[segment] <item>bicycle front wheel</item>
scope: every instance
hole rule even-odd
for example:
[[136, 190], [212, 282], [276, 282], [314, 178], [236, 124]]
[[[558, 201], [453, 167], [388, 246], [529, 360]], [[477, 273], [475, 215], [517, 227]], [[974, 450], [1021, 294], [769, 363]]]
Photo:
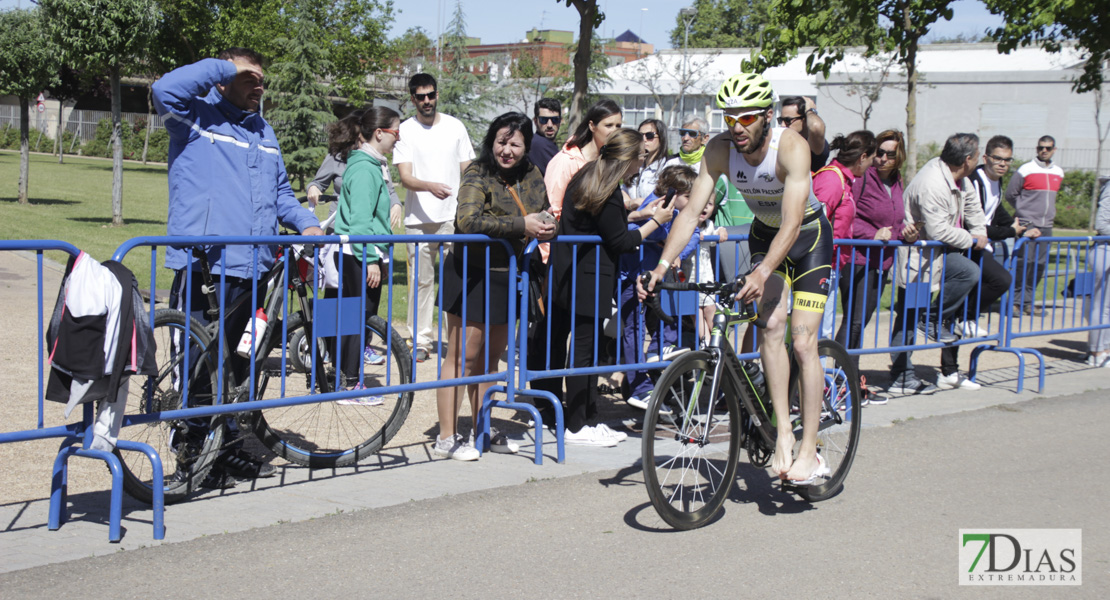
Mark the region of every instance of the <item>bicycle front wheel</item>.
[[[254, 432], [273, 452], [291, 462], [313, 468], [348, 467], [379, 451], [398, 431], [407, 417], [413, 398], [413, 391], [375, 394], [373, 388], [406, 384], [412, 382], [410, 353], [403, 339], [395, 330], [387, 329], [385, 321], [376, 315], [367, 322], [366, 341], [370, 350], [363, 362], [363, 381], [368, 395], [362, 398], [314, 403], [262, 410], [254, 418]], [[326, 362], [326, 338], [316, 338], [314, 354], [311, 339], [305, 335], [305, 324], [299, 314], [292, 314], [288, 328], [290, 344], [283, 344], [280, 335], [274, 335], [258, 377], [259, 389], [255, 399], [267, 399], [313, 392], [326, 393], [334, 390], [334, 367]], [[302, 377], [281, 378], [295, 369], [308, 373]], [[315, 385], [308, 385], [314, 373]]]
[[[160, 309], [155, 312], [153, 331], [156, 348], [157, 375], [144, 377], [134, 376], [129, 380], [129, 396], [126, 409], [126, 415], [147, 415], [158, 412], [212, 404], [218, 383], [216, 360], [208, 350], [211, 339], [206, 329], [179, 310]], [[179, 501], [198, 489], [216, 458], [224, 437], [223, 417], [201, 417], [193, 419], [162, 420], [121, 428], [120, 439], [144, 443], [154, 448], [163, 460], [164, 480], [162, 486], [166, 504]], [[122, 451], [118, 448], [114, 451], [122, 464], [124, 489], [139, 501], [152, 502], [152, 469], [146, 456], [140, 452]]]
[[715, 394], [711, 392], [713, 385], [713, 362], [708, 352], [699, 351], [681, 355], [663, 372], [653, 392], [645, 415], [642, 442], [642, 460], [648, 494], [656, 511], [665, 522], [676, 529], [687, 530], [703, 526], [715, 517], [726, 499], [735, 479], [741, 440], [741, 422], [738, 395], [727, 377], [722, 378]]
[[[860, 379], [858, 371], [844, 347], [835, 341], [824, 339], [819, 341], [818, 352], [823, 367], [824, 379], [823, 395], [817, 440], [817, 447], [830, 469], [830, 475], [818, 484], [797, 488], [798, 494], [808, 501], [814, 502], [824, 500], [839, 493], [852, 464], [858, 447], [862, 418]], [[801, 434], [800, 426], [796, 431], [796, 436]], [[798, 389], [797, 384], [792, 384], [791, 389]]]

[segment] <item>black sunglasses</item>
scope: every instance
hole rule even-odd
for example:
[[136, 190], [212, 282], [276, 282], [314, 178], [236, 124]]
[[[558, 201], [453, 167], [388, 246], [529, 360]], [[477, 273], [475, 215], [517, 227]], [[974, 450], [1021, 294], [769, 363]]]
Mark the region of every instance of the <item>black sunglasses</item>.
[[679, 129], [678, 132], [681, 138], [683, 136], [688, 136], [694, 138], [700, 137], [703, 133], [698, 130], [692, 129]]
[[1037, 146], [1037, 151], [1050, 151], [1054, 149], [1054, 146], [1040, 146], [1041, 145]]
[[779, 117], [778, 121], [780, 125], [788, 127], [795, 121], [800, 120], [804, 118], [802, 115], [797, 117]]
[[1014, 161], [1013, 157], [1007, 158], [1003, 158], [998, 156], [992, 155], [988, 155], [989, 158], [997, 162], [1010, 163]]
[[892, 151], [885, 150], [880, 148], [876, 150], [875, 156], [880, 159], [889, 156], [893, 158], [896, 156], [896, 150], [890, 150]]
[[545, 125], [551, 123], [558, 125], [561, 123], [561, 116], [539, 116], [538, 119], [540, 125]]
[[654, 140], [657, 136], [658, 135], [654, 132], [644, 132], [641, 134], [644, 139], [649, 141]]
[[413, 96], [417, 101], [433, 100], [437, 98], [437, 93], [438, 92], [434, 91], [429, 93], [424, 94], [414, 93]]

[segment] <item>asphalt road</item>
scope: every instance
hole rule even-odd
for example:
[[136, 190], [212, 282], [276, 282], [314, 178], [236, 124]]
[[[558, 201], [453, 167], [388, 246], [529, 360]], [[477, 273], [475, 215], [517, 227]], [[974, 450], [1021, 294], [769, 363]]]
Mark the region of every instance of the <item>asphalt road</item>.
[[[268, 527], [62, 563], [0, 575], [0, 598], [55, 598], [83, 593], [120, 598], [235, 597], [267, 598], [522, 597], [753, 597], [1014, 598], [1104, 598], [1110, 578], [1110, 519], [1105, 498], [1110, 490], [1110, 467], [1102, 443], [1110, 413], [1105, 391], [1045, 399], [868, 429], [843, 494], [813, 506], [777, 490], [764, 471], [741, 465], [741, 473], [722, 519], [700, 530], [679, 533], [667, 530], [648, 503], [639, 468], [547, 480]], [[1082, 587], [962, 587], [958, 585], [958, 530], [962, 528], [1082, 528]]]

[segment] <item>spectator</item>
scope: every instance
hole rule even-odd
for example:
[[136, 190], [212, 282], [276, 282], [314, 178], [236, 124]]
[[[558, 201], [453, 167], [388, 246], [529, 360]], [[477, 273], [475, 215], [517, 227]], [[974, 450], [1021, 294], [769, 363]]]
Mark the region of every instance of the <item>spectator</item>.
[[810, 148], [811, 160], [810, 172], [815, 172], [827, 164], [830, 154], [830, 147], [825, 138], [826, 132], [825, 124], [818, 114], [813, 100], [807, 97], [791, 96], [782, 99], [780, 114], [778, 121], [781, 126], [792, 129], [806, 140]]
[[[600, 245], [582, 244], [576, 253], [571, 244], [556, 244], [553, 253], [555, 303], [569, 318], [552, 320], [553, 329], [551, 345], [552, 363], [573, 368], [587, 368], [594, 363], [595, 328], [600, 326], [597, 305], [606, 310], [616, 292], [617, 266], [620, 255], [638, 247], [644, 239], [673, 218], [673, 211], [657, 209], [651, 218], [636, 231], [629, 231], [626, 226], [628, 215], [619, 186], [621, 180], [637, 172], [641, 166], [643, 153], [643, 138], [636, 130], [622, 129], [614, 133], [600, 150], [598, 160], [587, 164], [577, 173], [568, 186], [564, 214], [559, 226], [559, 235], [598, 235], [603, 239]], [[597, 423], [597, 374], [591, 375], [570, 375], [566, 379], [565, 443], [594, 446], [612, 446], [628, 436], [612, 430], [603, 423]], [[566, 343], [573, 324], [574, 330], [571, 361], [565, 358]]]
[[[329, 157], [341, 156], [346, 167], [343, 174], [334, 233], [341, 235], [388, 235], [392, 233], [389, 218], [391, 207], [387, 154], [391, 153], [399, 138], [400, 117], [398, 113], [386, 107], [374, 107], [351, 115], [329, 126]], [[333, 254], [337, 270], [341, 275], [341, 297], [365, 297], [365, 317], [377, 315], [382, 292], [383, 274], [388, 272], [389, 253], [387, 244], [354, 244], [342, 244], [342, 250]], [[368, 336], [365, 348], [360, 347], [361, 335], [344, 335], [340, 342], [341, 371], [348, 389], [366, 389], [359, 379], [361, 361], [375, 366], [385, 363], [386, 358], [375, 350]], [[381, 404], [382, 398], [375, 396], [365, 396], [354, 402], [368, 405]]]
[[678, 131], [681, 144], [679, 154], [668, 161], [667, 166], [674, 165], [687, 165], [699, 173], [706, 142], [709, 140], [709, 127], [705, 119], [695, 114], [685, 116], [682, 127]]
[[643, 202], [655, 189], [657, 180], [661, 171], [669, 160], [667, 153], [667, 130], [665, 124], [657, 119], [646, 119], [639, 126], [639, 131], [643, 137], [646, 154], [643, 165], [624, 187], [624, 191], [633, 202], [628, 208], [632, 210], [641, 206]]
[[571, 179], [582, 167], [599, 156], [600, 150], [612, 133], [620, 129], [622, 125], [622, 115], [620, 107], [614, 101], [606, 99], [591, 106], [585, 117], [559, 153], [550, 161], [544, 178], [552, 213], [557, 218], [561, 217], [564, 193]]
[[1009, 256], [1009, 251], [1016, 237], [1039, 237], [1040, 233], [1036, 228], [1027, 228], [1011, 216], [1002, 204], [1001, 178], [1009, 168], [1013, 160], [1013, 141], [1005, 136], [994, 136], [988, 142], [987, 151], [984, 157], [984, 164], [979, 166], [973, 179], [983, 207], [985, 217], [988, 223], [986, 227], [988, 238], [996, 243], [988, 247], [988, 251], [995, 252], [1002, 248], [1003, 259]]
[[[1110, 250], [1110, 243], [1100, 242], [1091, 246], [1091, 255], [1088, 259], [1088, 266], [1093, 270], [1095, 280], [1091, 300], [1090, 325], [1110, 326]], [[1110, 368], [1110, 329], [1094, 329], [1089, 332], [1088, 343], [1089, 349], [1088, 364], [1092, 366]], [[1110, 236], [1110, 186], [1100, 179], [1102, 186], [1098, 203], [1095, 226], [1099, 236]]]
[[[437, 112], [437, 82], [431, 75], [420, 73], [409, 79], [409, 92], [418, 113], [400, 125], [401, 140], [395, 148], [393, 160], [399, 171], [402, 185], [407, 189], [405, 225], [407, 235], [448, 235], [454, 233], [453, 223], [457, 207], [457, 195], [461, 174], [474, 158], [473, 146], [464, 126], [457, 118]], [[435, 272], [435, 256], [441, 245], [440, 241], [408, 245], [409, 317], [414, 354], [418, 362], [425, 361], [432, 346]], [[414, 281], [415, 263], [419, 261], [419, 281]], [[443, 244], [445, 251], [449, 245]]]
[[[952, 343], [957, 339], [951, 331], [951, 320], [963, 304], [980, 275], [979, 267], [964, 255], [970, 247], [981, 251], [987, 244], [984, 215], [968, 176], [974, 171], [979, 158], [978, 136], [961, 132], [948, 138], [940, 156], [926, 163], [905, 191], [906, 211], [905, 224], [916, 224], [922, 239], [939, 241], [945, 244], [944, 248], [915, 249], [898, 252], [898, 271], [905, 274], [901, 284], [929, 281], [932, 292], [940, 290], [943, 277], [943, 292], [929, 309], [918, 316], [911, 316], [915, 311], [905, 311], [905, 290], [900, 290], [895, 306], [897, 316], [890, 345], [903, 344], [905, 326], [912, 320], [927, 338], [945, 343]], [[936, 387], [924, 383], [917, 377], [908, 351], [892, 353], [892, 392], [906, 394], [922, 393]], [[969, 389], [978, 385], [957, 375], [954, 387]]]
[[[885, 130], [876, 137], [877, 148], [871, 165], [852, 183], [852, 194], [856, 204], [856, 213], [852, 225], [852, 239], [915, 242], [918, 236], [914, 224], [903, 225], [905, 215], [901, 169], [906, 157], [902, 134], [896, 130]], [[888, 272], [893, 263], [894, 253], [887, 248], [857, 249], [852, 254], [851, 274], [840, 273], [839, 286], [842, 302], [850, 305], [835, 338], [849, 349], [861, 348], [862, 333], [873, 316], [888, 280]], [[871, 404], [885, 404], [887, 398], [868, 389], [864, 398]], [[853, 362], [858, 370], [859, 362], [858, 355], [852, 355]]]
[[[523, 113], [512, 112], [496, 117], [489, 127], [476, 162], [469, 166], [463, 176], [455, 227], [459, 233], [480, 234], [509, 240], [516, 252], [520, 252], [528, 238], [547, 240], [554, 236], [555, 224], [539, 214], [549, 208], [542, 177], [527, 156], [533, 139], [531, 121]], [[454, 246], [445, 259], [442, 306], [447, 322], [448, 351], [442, 362], [441, 378], [472, 377], [494, 372], [500, 357], [506, 349], [508, 332], [508, 302], [519, 302], [508, 273], [509, 257], [499, 244], [467, 244]], [[440, 432], [432, 451], [437, 455], [463, 461], [478, 459], [472, 435], [466, 438], [457, 433], [457, 422], [462, 400], [458, 386], [437, 389], [437, 405]], [[467, 385], [471, 414], [477, 416], [482, 397], [491, 384]], [[496, 452], [516, 453], [518, 447], [503, 434], [492, 432], [491, 449]], [[484, 293], [488, 283], [489, 297]]]
[[[300, 204], [291, 190], [275, 133], [258, 111], [263, 91], [262, 56], [247, 48], [228, 48], [215, 59], [207, 59], [175, 69], [151, 85], [154, 102], [170, 136], [167, 235], [174, 236], [220, 235], [225, 236], [277, 235], [279, 221], [309, 236], [323, 234], [314, 215]], [[257, 263], [251, 246], [214, 247], [207, 253], [216, 277], [217, 293], [229, 307], [243, 294], [264, 298], [266, 289], [256, 282], [274, 263], [273, 248], [264, 245], [257, 248]], [[187, 249], [166, 247], [165, 267], [175, 270], [169, 305], [184, 310], [187, 296], [192, 318], [208, 323], [208, 304], [199, 273], [187, 278], [187, 270], [200, 271]], [[261, 463], [242, 450], [240, 441], [224, 448], [204, 485], [223, 488], [234, 486], [234, 478], [270, 477], [275, 473], [272, 466]], [[234, 347], [256, 309], [245, 301], [239, 310], [226, 314], [222, 330], [229, 348]], [[229, 362], [238, 381], [246, 379], [250, 362], [232, 353]], [[207, 435], [206, 420], [191, 430], [187, 437]], [[237, 433], [233, 418], [226, 420], [231, 431]]]
[[[825, 206], [825, 213], [832, 225], [834, 239], [850, 239], [856, 209], [852, 189], [855, 178], [861, 175], [870, 165], [876, 148], [875, 137], [870, 131], [860, 130], [845, 136], [837, 135], [830, 147], [839, 153], [830, 165], [819, 169], [813, 176], [813, 193]], [[835, 327], [837, 282], [841, 269], [851, 261], [851, 248], [837, 248], [838, 258], [832, 269], [829, 283], [829, 298], [825, 305], [820, 337], [831, 338]]]
[[[1051, 236], [1056, 212], [1056, 198], [1064, 177], [1063, 168], [1051, 162], [1057, 146], [1052, 136], [1044, 135], [1038, 141], [1036, 158], [1018, 168], [1011, 178], [1006, 190], [1006, 200], [1015, 207], [1015, 216], [1024, 227], [1038, 229], [1042, 236]], [[1015, 289], [1013, 301], [1026, 315], [1039, 316], [1042, 310], [1035, 307], [1034, 302], [1037, 287], [1044, 274], [1049, 248], [1047, 244], [1028, 244], [1023, 251], [1019, 251], [1016, 260], [1017, 285]]]
[[539, 135], [534, 136], [529, 153], [530, 162], [538, 167], [542, 177], [546, 172], [547, 166], [551, 159], [560, 151], [555, 141], [561, 122], [561, 105], [559, 101], [553, 98], [542, 98], [534, 104], [534, 112], [535, 130]]
[[[711, 256], [711, 248], [715, 247], [718, 242], [710, 242], [705, 239], [717, 235], [722, 243], [728, 239], [727, 231], [722, 227], [716, 227], [713, 222], [713, 216], [716, 212], [715, 195], [710, 195], [702, 212], [698, 214], [697, 229], [691, 240], [695, 250], [682, 260], [682, 268], [688, 278], [693, 277], [698, 284], [716, 282], [713, 262]], [[699, 299], [698, 323], [695, 327], [700, 347], [707, 346], [709, 339], [709, 334], [712, 328], [712, 321], [716, 311], [716, 298], [708, 294], [702, 294]]]
[[[325, 157], [312, 180], [307, 186], [306, 193], [309, 207], [314, 209], [319, 203], [324, 193], [329, 187], [333, 185], [337, 196], [342, 188], [342, 175], [346, 167], [345, 156], [338, 158], [334, 156], [329, 152]], [[391, 226], [396, 229], [401, 227], [403, 220], [403, 206], [396, 192], [388, 168], [382, 172], [385, 176], [385, 182], [391, 199], [389, 218]], [[333, 214], [337, 211], [338, 205], [333, 203], [330, 207], [329, 214]]]

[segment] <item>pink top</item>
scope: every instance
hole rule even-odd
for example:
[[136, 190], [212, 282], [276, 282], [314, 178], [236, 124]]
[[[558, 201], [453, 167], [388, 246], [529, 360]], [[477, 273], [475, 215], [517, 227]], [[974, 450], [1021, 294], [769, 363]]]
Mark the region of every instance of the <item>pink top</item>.
[[[827, 167], [814, 175], [812, 184], [814, 195], [825, 205], [826, 214], [832, 225], [834, 239], [852, 239], [852, 225], [855, 218], [856, 207], [852, 192], [852, 188], [855, 178], [852, 172], [834, 158]], [[838, 263], [842, 266], [851, 262], [851, 247], [838, 247]]]
[[544, 179], [552, 214], [557, 218], [561, 217], [564, 196], [566, 188], [573, 177], [588, 161], [579, 147], [570, 147], [565, 145], [549, 162]]

